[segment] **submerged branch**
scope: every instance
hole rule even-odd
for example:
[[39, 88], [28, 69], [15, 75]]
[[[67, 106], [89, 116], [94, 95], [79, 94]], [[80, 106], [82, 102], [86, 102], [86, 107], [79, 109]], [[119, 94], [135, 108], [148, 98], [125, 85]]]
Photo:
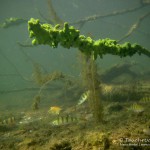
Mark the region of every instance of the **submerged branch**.
[[4, 20], [6, 21], [1, 24], [0, 25], [1, 28], [6, 28], [19, 25], [25, 23], [27, 23], [27, 20], [25, 19], [19, 18], [15, 18], [11, 17], [11, 18]]
[[21, 74], [17, 68], [9, 58], [1, 51], [0, 52], [0, 53], [8, 62], [15, 70], [17, 73], [23, 80], [28, 81], [30, 80], [28, 79]]
[[63, 22], [57, 14], [53, 6], [52, 1], [53, 0], [47, 0], [50, 14], [51, 20], [52, 20], [54, 24], [59, 24], [57, 23], [62, 24], [63, 24]]
[[83, 24], [87, 22], [92, 21], [103, 18], [115, 16], [120, 15], [127, 13], [136, 11], [148, 5], [141, 5], [139, 6], [134, 8], [124, 9], [119, 11], [115, 11], [110, 13], [104, 14], [98, 14], [90, 16], [80, 20], [73, 22], [69, 23], [73, 25], [77, 24], [81, 25], [79, 24]]
[[130, 28], [127, 34], [126, 34], [119, 40], [117, 41], [120, 42], [127, 38], [131, 35], [132, 35], [134, 31], [138, 29], [141, 23], [144, 19], [150, 15], [150, 12], [147, 13], [143, 15], [139, 18], [138, 17], [138, 21], [130, 27]]

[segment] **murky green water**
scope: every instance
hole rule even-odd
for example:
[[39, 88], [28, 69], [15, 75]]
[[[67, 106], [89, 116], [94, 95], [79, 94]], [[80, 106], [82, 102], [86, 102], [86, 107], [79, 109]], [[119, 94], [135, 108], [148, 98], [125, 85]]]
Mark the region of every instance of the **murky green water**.
[[[118, 40], [125, 38], [119, 44], [126, 42], [137, 43], [149, 50], [150, 48], [150, 32], [149, 28], [150, 24], [150, 17], [149, 12], [150, 4], [149, 0], [136, 1], [125, 0], [114, 0], [113, 2], [109, 0], [97, 0], [93, 1], [87, 0], [60, 0], [42, 0], [23, 1], [15, 0], [1, 0], [0, 3], [0, 95], [0, 149], [39, 149], [43, 146], [44, 149], [62, 149], [66, 146], [69, 149], [114, 149], [116, 148], [121, 149], [124, 145], [120, 145], [120, 138], [141, 139], [149, 139], [150, 133], [149, 109], [150, 101], [150, 57], [143, 55], [135, 55], [132, 57], [121, 58], [117, 56], [110, 55], [106, 55], [102, 58], [98, 58], [94, 63], [97, 64], [96, 75], [99, 85], [100, 102], [103, 106], [103, 121], [96, 125], [90, 103], [91, 96], [83, 95], [89, 90], [90, 76], [85, 68], [90, 64], [85, 63], [78, 49], [73, 48], [67, 49], [59, 46], [55, 50], [49, 46], [45, 45], [32, 46], [29, 36], [27, 23], [30, 18], [37, 18], [43, 23], [52, 23], [53, 25], [63, 22], [68, 22], [76, 28], [80, 30], [80, 33], [90, 37], [95, 40], [106, 38]], [[58, 114], [56, 109], [51, 115], [47, 112], [52, 107], [58, 107], [63, 110]], [[143, 149], [149, 148], [150, 142], [145, 142], [146, 147], [139, 145]], [[53, 121], [57, 121], [58, 126], [51, 125]], [[76, 118], [77, 122], [72, 122], [70, 118]], [[16, 17], [19, 21], [9, 22]], [[133, 142], [123, 141], [125, 145]], [[97, 88], [91, 88], [92, 93]], [[9, 140], [9, 146], [5, 145]], [[48, 139], [53, 139], [51, 143]], [[126, 149], [130, 149], [129, 144]], [[14, 116], [15, 121], [11, 120]], [[64, 125], [59, 126], [60, 122]], [[82, 104], [78, 105], [81, 100]], [[33, 139], [38, 136], [37, 140]], [[41, 97], [37, 100], [37, 96]], [[67, 144], [68, 139], [71, 139]], [[28, 135], [29, 137], [24, 140]]]

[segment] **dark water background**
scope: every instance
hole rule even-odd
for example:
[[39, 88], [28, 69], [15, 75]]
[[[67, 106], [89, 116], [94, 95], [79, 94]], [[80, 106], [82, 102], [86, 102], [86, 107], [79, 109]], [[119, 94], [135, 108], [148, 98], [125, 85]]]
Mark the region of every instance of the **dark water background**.
[[[32, 79], [33, 65], [29, 59], [22, 53], [21, 48], [36, 62], [40, 64], [45, 67], [48, 72], [51, 72], [56, 70], [75, 77], [79, 77], [80, 73], [78, 61], [78, 50], [72, 48], [69, 50], [65, 49], [60, 46], [56, 49], [52, 49], [51, 47], [47, 46], [39, 46], [32, 48], [23, 48], [18, 46], [17, 42], [23, 42], [28, 41], [29, 44], [31, 41], [28, 36], [27, 23], [19, 25], [4, 29], [2, 27], [0, 30], [0, 97], [0, 102], [1, 108], [4, 104], [8, 104], [6, 108], [11, 108], [15, 106], [22, 105], [26, 105], [29, 101], [29, 104], [37, 91], [28, 91], [5, 93], [5, 91], [9, 91], [17, 89], [22, 89], [30, 87], [38, 87], [34, 82], [29, 82], [23, 79], [19, 74], [28, 79]], [[83, 18], [97, 14], [105, 14], [125, 9], [132, 8], [136, 7], [140, 5], [140, 1], [138, 0], [131, 1], [131, 0], [72, 0], [52, 0], [53, 5], [55, 10], [60, 18], [65, 21], [70, 22], [74, 22]], [[145, 14], [150, 10], [150, 5], [139, 10], [119, 15], [96, 20], [88, 22], [81, 28], [81, 34], [87, 35], [91, 35], [93, 39], [106, 38], [119, 39], [128, 32], [129, 28], [135, 23], [137, 22], [138, 18]], [[45, 16], [43, 17], [49, 18], [49, 12], [47, 0], [0, 0], [0, 23], [3, 23], [6, 18], [12, 17], [29, 19], [32, 18], [37, 18], [43, 21], [45, 20], [39, 15], [38, 10]], [[99, 65], [100, 71], [104, 71], [105, 69], [109, 68], [115, 64], [126, 61], [130, 62], [133, 61], [137, 62], [137, 65], [133, 68], [139, 74], [145, 71], [149, 70], [150, 63], [150, 59], [146, 56], [142, 55], [140, 56], [136, 55], [132, 57], [120, 58], [117, 56], [106, 55], [103, 59], [98, 58], [97, 62]], [[147, 16], [142, 22], [136, 31], [129, 37], [122, 42], [127, 41], [133, 43], [137, 43], [149, 49], [150, 49], [150, 16]], [[15, 75], [9, 75], [11, 74], [17, 74]], [[7, 59], [4, 57], [5, 55]]]

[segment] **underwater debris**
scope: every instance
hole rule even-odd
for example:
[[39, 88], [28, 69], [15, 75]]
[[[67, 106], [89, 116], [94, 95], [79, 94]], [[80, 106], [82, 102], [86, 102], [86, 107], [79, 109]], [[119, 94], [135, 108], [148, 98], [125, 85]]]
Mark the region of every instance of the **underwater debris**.
[[81, 96], [79, 100], [77, 105], [81, 105], [83, 103], [88, 99], [90, 91], [89, 90], [85, 92], [84, 92]]
[[11, 18], [5, 20], [5, 22], [1, 24], [0, 25], [1, 28], [7, 28], [13, 26], [19, 25], [20, 24], [28, 22], [27, 21], [27, 20], [19, 18], [15, 18], [11, 17]]
[[32, 105], [32, 109], [34, 110], [38, 110], [39, 109], [39, 105], [41, 98], [40, 96], [35, 96], [34, 101]]
[[63, 109], [57, 106], [52, 106], [54, 107], [50, 107], [50, 110], [49, 108], [48, 113], [53, 114], [59, 115], [61, 110]]
[[76, 117], [74, 117], [70, 115], [65, 115], [67, 116], [58, 116], [56, 120], [52, 121], [52, 123], [51, 124], [56, 126], [61, 125], [65, 125], [74, 123], [78, 122], [78, 118]]
[[34, 64], [34, 71], [32, 75], [33, 80], [39, 85], [42, 85], [50, 83], [52, 81], [63, 79], [65, 78], [65, 77], [62, 72], [56, 71], [55, 71], [51, 73], [45, 73], [47, 74], [43, 73], [43, 71], [40, 65], [38, 64]]
[[50, 15], [49, 20], [48, 21], [53, 23], [54, 24], [59, 24], [57, 23], [62, 24], [63, 24], [63, 20], [59, 17], [53, 6], [53, 4], [51, 0], [47, 0], [48, 7]]
[[0, 122], [0, 125], [3, 125], [12, 126], [16, 124], [15, 117], [11, 117], [9, 118], [4, 120]]
[[144, 112], [144, 107], [136, 103], [132, 104], [134, 105], [130, 105], [132, 106], [128, 109], [131, 110], [136, 113], [140, 113]]
[[150, 103], [150, 97], [144, 97], [140, 99], [139, 102], [144, 104], [149, 103]]
[[26, 114], [23, 118], [23, 120], [18, 123], [21, 124], [27, 124], [31, 122], [32, 122], [31, 119], [31, 117], [30, 116], [26, 116]]
[[114, 90], [112, 85], [102, 84], [101, 85], [102, 91], [101, 91], [104, 95], [108, 95], [109, 94], [110, 96], [113, 91]]

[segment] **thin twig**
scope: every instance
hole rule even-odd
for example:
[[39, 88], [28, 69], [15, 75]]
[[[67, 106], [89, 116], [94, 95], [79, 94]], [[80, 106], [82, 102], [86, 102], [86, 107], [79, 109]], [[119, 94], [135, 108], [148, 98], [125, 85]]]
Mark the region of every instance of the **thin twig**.
[[[27, 52], [22, 49], [22, 45], [20, 48], [20, 49], [23, 55], [31, 62], [33, 66], [36, 64], [37, 64], [37, 62], [33, 60], [31, 56], [27, 54]], [[47, 71], [45, 67], [40, 64], [40, 65], [47, 74]], [[20, 43], [18, 43], [19, 45], [20, 47]], [[32, 45], [32, 47], [33, 47], [33, 46]]]
[[150, 15], [150, 12], [146, 13], [147, 14], [140, 16], [142, 17], [139, 17], [137, 22], [131, 26], [128, 32], [127, 31], [127, 35], [126, 33], [120, 40], [117, 41], [120, 42], [127, 38], [132, 34], [133, 34], [133, 32], [137, 30], [137, 27], [138, 29], [141, 23], [146, 17]]
[[48, 6], [50, 14], [51, 17], [53, 22], [55, 23], [53, 24], [63, 24], [63, 22], [59, 16], [57, 14], [53, 6], [52, 1], [53, 0], [47, 0], [48, 4]]
[[21, 74], [17, 68], [13, 63], [12, 60], [11, 62], [9, 58], [8, 60], [8, 58], [0, 49], [0, 54], [12, 65], [10, 66], [14, 66], [13, 67], [18, 74], [23, 80], [28, 81], [30, 81], [28, 79]]
[[76, 24], [80, 24], [78, 25], [83, 24], [86, 22], [93, 21], [98, 19], [103, 18], [114, 16], [115, 16], [127, 13], [136, 11], [148, 5], [141, 5], [139, 6], [134, 8], [124, 9], [120, 11], [116, 11], [106, 14], [99, 14], [98, 16], [98, 14], [91, 16], [85, 18], [71, 23], [69, 23], [73, 25]]

